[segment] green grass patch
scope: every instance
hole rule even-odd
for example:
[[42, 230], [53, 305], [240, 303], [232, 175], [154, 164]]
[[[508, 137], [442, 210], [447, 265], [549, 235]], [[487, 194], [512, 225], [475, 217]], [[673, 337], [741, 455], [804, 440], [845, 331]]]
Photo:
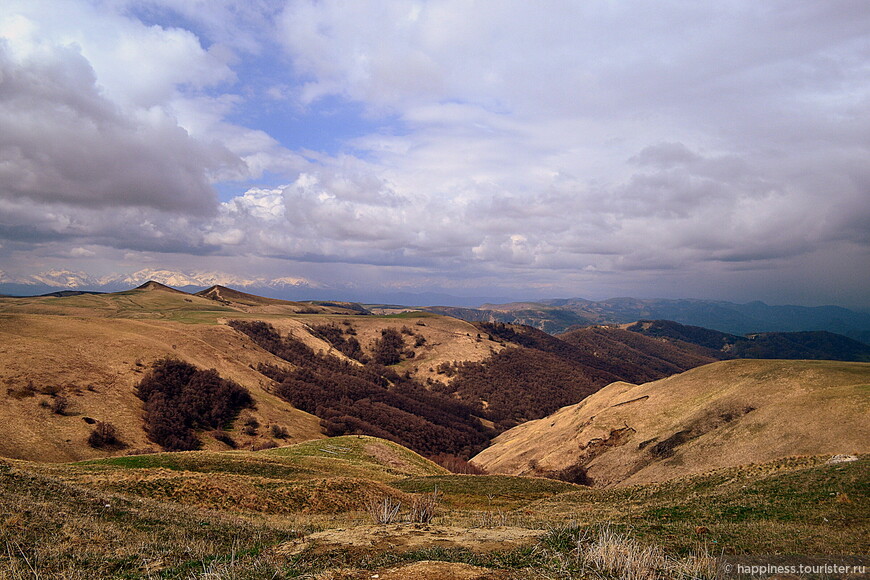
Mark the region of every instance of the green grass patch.
[[395, 482], [389, 485], [407, 493], [430, 493], [437, 489], [443, 496], [443, 500], [448, 506], [466, 509], [506, 508], [511, 509], [548, 497], [577, 490], [580, 486], [555, 480], [498, 475], [441, 475], [427, 477], [409, 478]]
[[391, 319], [415, 319], [430, 318], [439, 316], [439, 315], [432, 313], [424, 311], [407, 311], [405, 312], [383, 315], [382, 318]]

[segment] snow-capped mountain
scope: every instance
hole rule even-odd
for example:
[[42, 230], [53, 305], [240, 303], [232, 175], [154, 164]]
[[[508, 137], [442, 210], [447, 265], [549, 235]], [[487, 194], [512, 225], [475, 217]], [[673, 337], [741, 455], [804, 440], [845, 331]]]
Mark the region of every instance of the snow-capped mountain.
[[51, 288], [116, 290], [138, 286], [150, 280], [156, 281], [168, 286], [180, 288], [189, 287], [206, 287], [218, 285], [240, 288], [324, 288], [324, 284], [299, 277], [290, 277], [270, 278], [262, 277], [246, 278], [221, 272], [193, 271], [185, 272], [160, 269], [145, 269], [129, 274], [112, 274], [104, 276], [92, 276], [86, 273], [66, 270], [52, 270], [18, 278], [13, 278], [0, 271], [0, 282], [32, 286], [46, 286]]
[[12, 279], [7, 281], [14, 283], [33, 285], [43, 285], [51, 287], [66, 288], [78, 288], [93, 285], [94, 279], [84, 272], [75, 272], [67, 270], [51, 270], [41, 273], [32, 275], [22, 279]]

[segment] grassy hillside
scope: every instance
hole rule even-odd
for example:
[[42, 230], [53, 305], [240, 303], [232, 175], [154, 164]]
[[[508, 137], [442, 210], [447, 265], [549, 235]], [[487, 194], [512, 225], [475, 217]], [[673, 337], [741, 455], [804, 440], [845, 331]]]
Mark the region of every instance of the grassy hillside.
[[602, 487], [659, 481], [716, 468], [768, 461], [797, 454], [867, 453], [870, 449], [870, 428], [866, 420], [870, 407], [870, 364], [823, 361], [787, 361], [733, 360], [710, 364], [664, 379], [640, 385], [614, 383], [577, 404], [563, 408], [548, 417], [515, 427], [496, 438], [493, 445], [474, 458], [474, 462], [491, 472], [517, 474], [558, 471], [573, 467], [597, 485]]
[[[120, 457], [69, 464], [43, 464], [0, 459], [0, 570], [9, 578], [298, 578], [492, 578], [624, 578], [627, 574], [657, 570], [650, 578], [716, 578], [715, 556], [726, 554], [865, 554], [869, 502], [866, 481], [869, 458], [843, 463], [826, 463], [827, 457], [795, 458], [762, 465], [727, 469], [658, 484], [599, 490], [538, 478], [451, 475], [425, 459], [390, 442], [366, 437], [340, 437], [258, 452], [186, 452]], [[401, 504], [393, 524], [375, 524], [369, 505]], [[417, 504], [434, 496], [435, 516], [426, 523], [407, 522]]]
[[[130, 291], [107, 294], [70, 294], [25, 298], [0, 298], [0, 383], [9, 404], [0, 407], [0, 455], [51, 461], [64, 461], [124, 453], [168, 441], [143, 425], [144, 402], [134, 395], [136, 387], [156, 360], [169, 356], [220, 375], [250, 391], [254, 403], [237, 422], [223, 426], [230, 433], [198, 433], [205, 449], [254, 448], [339, 434], [359, 432], [390, 438], [430, 455], [455, 454], [465, 457], [485, 446], [493, 434], [526, 420], [542, 417], [617, 380], [638, 381], [661, 377], [710, 360], [697, 353], [611, 328], [581, 331], [560, 339], [528, 327], [470, 323], [421, 311], [404, 311], [376, 317], [357, 304], [320, 302], [298, 303], [260, 297], [218, 286], [193, 295], [152, 282]], [[282, 340], [300, 344], [299, 356], [288, 357], [228, 325], [260, 322], [270, 325]], [[97, 424], [110, 422], [122, 444], [95, 449], [86, 442]], [[189, 440], [181, 449], [197, 445]]]
[[[0, 456], [47, 461], [67, 461], [129, 452], [154, 446], [143, 431], [143, 404], [133, 392], [154, 361], [171, 355], [203, 369], [215, 368], [221, 377], [235, 381], [249, 390], [256, 404], [231, 431], [233, 439], [244, 448], [323, 437], [319, 418], [297, 409], [272, 393], [273, 381], [256, 370], [261, 364], [281, 366], [286, 363], [256, 345], [247, 337], [225, 325], [228, 320], [249, 318], [271, 320], [283, 333], [292, 334], [316, 351], [329, 352], [334, 347], [310, 329], [315, 325], [348, 323], [368, 352], [384, 327], [413, 327], [415, 334], [425, 340], [415, 349], [416, 358], [395, 366], [397, 371], [436, 377], [435, 367], [449, 360], [479, 360], [502, 348], [498, 343], [472, 339], [473, 326], [458, 320], [424, 314], [415, 319], [397, 319], [359, 315], [358, 307], [346, 304], [313, 305], [269, 300], [231, 292], [226, 303], [177, 291], [158, 284], [147, 284], [140, 288], [120, 293], [0, 299], [0, 418]], [[86, 442], [97, 421], [113, 423], [125, 449], [93, 449]], [[201, 433], [205, 449], [227, 449], [227, 445]], [[259, 425], [253, 434], [242, 432], [242, 422], [251, 420]], [[270, 433], [273, 426], [287, 438], [273, 437]]]

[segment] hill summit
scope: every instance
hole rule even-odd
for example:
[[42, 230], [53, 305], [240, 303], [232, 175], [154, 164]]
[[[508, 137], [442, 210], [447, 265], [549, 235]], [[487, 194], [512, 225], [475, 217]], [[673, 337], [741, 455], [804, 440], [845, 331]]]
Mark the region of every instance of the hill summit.
[[159, 291], [168, 292], [179, 294], [188, 294], [180, 290], [175, 289], [153, 280], [150, 280], [146, 282], [135, 288], [135, 290], [155, 291]]

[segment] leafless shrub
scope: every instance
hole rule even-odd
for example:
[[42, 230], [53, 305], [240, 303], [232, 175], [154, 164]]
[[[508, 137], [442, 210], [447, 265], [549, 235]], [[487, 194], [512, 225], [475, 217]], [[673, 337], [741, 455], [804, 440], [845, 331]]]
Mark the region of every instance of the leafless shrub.
[[257, 436], [260, 425], [259, 421], [251, 415], [247, 415], [243, 421], [243, 426], [241, 430], [243, 434], [250, 436]]
[[61, 394], [57, 394], [51, 401], [50, 408], [54, 414], [61, 415], [65, 414], [69, 406], [69, 401], [65, 395]]
[[366, 504], [366, 510], [374, 523], [379, 524], [389, 524], [395, 521], [401, 508], [401, 503], [389, 497], [385, 497], [379, 500], [371, 499]]
[[45, 385], [39, 389], [39, 392], [45, 395], [48, 395], [53, 397], [57, 395], [62, 391], [62, 387], [58, 385]]
[[436, 486], [433, 492], [424, 494], [413, 495], [409, 510], [408, 518], [409, 522], [429, 524], [435, 517], [440, 500], [440, 495]]

